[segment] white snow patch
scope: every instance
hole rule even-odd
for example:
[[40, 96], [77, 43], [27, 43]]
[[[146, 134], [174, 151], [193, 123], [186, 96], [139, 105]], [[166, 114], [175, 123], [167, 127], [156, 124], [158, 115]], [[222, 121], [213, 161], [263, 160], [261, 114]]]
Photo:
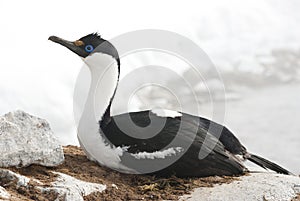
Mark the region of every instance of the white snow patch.
[[112, 184], [112, 187], [118, 189], [118, 186], [116, 184]]
[[271, 173], [253, 173], [248, 176], [244, 176], [240, 177], [240, 180], [233, 182], [229, 184], [225, 184], [217, 185], [213, 187], [208, 187], [198, 188], [193, 191], [191, 195], [186, 195], [182, 196], [180, 200], [193, 201], [198, 201], [200, 197], [202, 201], [238, 201], [243, 200], [262, 201], [266, 200], [271, 201], [289, 201], [293, 198], [297, 196], [300, 191], [300, 178], [296, 176], [283, 175]]
[[170, 117], [174, 118], [177, 117], [181, 117], [182, 115], [181, 113], [176, 111], [166, 109], [162, 109], [158, 108], [157, 109], [153, 109], [150, 111], [158, 116], [163, 117]]
[[162, 151], [148, 152], [141, 152], [134, 154], [130, 154], [133, 156], [137, 159], [153, 159], [158, 158], [162, 159], [169, 156], [176, 155], [176, 153], [179, 153], [183, 151], [184, 149], [181, 147], [172, 147]]
[[10, 196], [11, 197], [9, 193], [1, 186], [0, 187], [0, 200], [10, 200]]

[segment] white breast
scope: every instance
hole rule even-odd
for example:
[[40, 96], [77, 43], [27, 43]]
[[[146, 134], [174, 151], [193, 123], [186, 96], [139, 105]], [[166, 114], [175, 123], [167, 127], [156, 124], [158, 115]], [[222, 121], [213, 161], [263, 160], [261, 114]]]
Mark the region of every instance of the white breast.
[[136, 172], [122, 165], [120, 157], [123, 155], [124, 151], [121, 147], [115, 147], [105, 143], [99, 132], [99, 122], [106, 110], [117, 86], [118, 80], [118, 66], [116, 60], [109, 55], [100, 53], [94, 53], [93, 55], [86, 58], [85, 61], [89, 68], [91, 73], [91, 84], [87, 100], [78, 128], [78, 138], [81, 146], [84, 150], [89, 159], [96, 161], [102, 165], [121, 171], [131, 173], [136, 173]]

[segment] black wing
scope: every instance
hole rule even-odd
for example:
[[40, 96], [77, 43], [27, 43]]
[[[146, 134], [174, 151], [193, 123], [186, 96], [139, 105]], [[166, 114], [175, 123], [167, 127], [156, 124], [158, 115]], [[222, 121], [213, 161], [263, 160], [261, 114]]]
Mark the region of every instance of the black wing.
[[[119, 115], [112, 117], [105, 125], [101, 124], [101, 132], [108, 142], [116, 146], [127, 147], [128, 154], [136, 154], [142, 152], [147, 152], [151, 153], [163, 150], [171, 146], [174, 147], [184, 147], [185, 151], [178, 159], [178, 161], [154, 174], [159, 175], [169, 175], [174, 173], [178, 176], [198, 176], [221, 175], [226, 175], [241, 174], [245, 167], [233, 156], [215, 136], [208, 131], [208, 126], [209, 120], [185, 114], [180, 117], [173, 118], [169, 117], [160, 117], [150, 111], [142, 111]], [[153, 133], [142, 132], [147, 131], [139, 128], [146, 128], [150, 125], [154, 128], [161, 127], [161, 129], [152, 137]], [[143, 163], [145, 165], [153, 166], [153, 160]], [[163, 161], [163, 159], [157, 159], [159, 166]], [[200, 151], [205, 157], [200, 159], [199, 156]], [[160, 125], [163, 121], [163, 127]], [[217, 123], [212, 126], [218, 126]], [[131, 165], [128, 162], [127, 166]], [[227, 135], [231, 134], [225, 133]]]
[[[229, 129], [215, 122], [209, 120], [205, 118], [182, 113], [182, 117], [177, 117], [173, 118], [169, 117], [160, 117], [148, 110], [147, 111], [133, 112], [127, 114], [123, 114], [114, 116], [108, 121], [109, 123], [104, 125], [102, 128], [107, 133], [106, 136], [114, 145], [120, 146], [125, 142], [129, 142], [129, 144], [136, 143], [135, 147], [131, 147], [129, 151], [133, 152], [159, 150], [169, 144], [174, 138], [179, 129], [180, 123], [188, 124], [192, 127], [197, 126], [199, 131], [198, 135], [206, 135], [208, 132], [219, 140], [225, 148], [228, 151], [233, 154], [238, 154], [242, 155], [247, 152], [245, 148]], [[165, 126], [157, 136], [153, 138], [146, 140], [134, 138], [127, 135], [123, 136], [124, 132], [123, 131], [121, 136], [118, 123], [120, 121], [122, 126], [127, 126], [126, 130], [128, 134], [137, 132], [135, 128], [130, 128], [130, 125], [123, 125], [128, 123], [128, 117], [130, 118], [129, 121], [132, 121], [136, 126], [144, 128], [148, 126], [152, 123], [150, 119], [156, 118], [158, 122], [165, 122]], [[140, 133], [141, 137], [147, 135], [147, 133], [141, 134]], [[153, 143], [161, 142], [159, 144], [154, 146]], [[161, 135], [165, 135], [162, 139]], [[156, 126], [154, 123], [152, 126]]]

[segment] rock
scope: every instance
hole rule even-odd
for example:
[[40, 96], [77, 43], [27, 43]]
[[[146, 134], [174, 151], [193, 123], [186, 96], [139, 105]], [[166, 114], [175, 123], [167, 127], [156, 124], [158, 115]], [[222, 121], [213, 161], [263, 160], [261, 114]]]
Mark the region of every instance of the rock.
[[0, 185], [0, 200], [10, 200], [10, 196], [11, 197], [9, 193], [2, 187]]
[[45, 188], [44, 187], [44, 191], [53, 191], [53, 190], [58, 193], [59, 200], [70, 201], [84, 201], [83, 195], [84, 196], [86, 196], [94, 192], [101, 192], [105, 190], [106, 189], [106, 185], [99, 184], [95, 183], [85, 182], [65, 174], [57, 172], [52, 172], [59, 175], [58, 179], [54, 182], [51, 183], [53, 187]]
[[27, 177], [16, 173], [12, 171], [5, 169], [0, 169], [0, 178], [1, 183], [2, 183], [6, 184], [10, 182], [14, 182], [15, 183], [17, 188], [22, 186], [27, 187], [28, 184], [30, 180], [31, 179]]
[[271, 173], [252, 173], [249, 175], [243, 176], [238, 180], [228, 184], [217, 185], [211, 188], [206, 187], [194, 189], [191, 195], [186, 195], [181, 198], [181, 200], [192, 201], [239, 201], [243, 200], [260, 201], [289, 201], [296, 197], [300, 192], [300, 178], [296, 176], [283, 175]]
[[[74, 146], [68, 146], [63, 149], [67, 157], [63, 164], [56, 167], [50, 168], [39, 166], [32, 166], [20, 168], [0, 169], [0, 186], [3, 186], [10, 195], [10, 199], [18, 201], [25, 200], [58, 200], [62, 201], [103, 200], [177, 200], [179, 196], [188, 191], [192, 191], [192, 194], [184, 195], [181, 200], [199, 201], [212, 200], [231, 200], [229, 201], [252, 200], [270, 201], [277, 200], [300, 200], [300, 178], [296, 176], [281, 175], [267, 172], [253, 173], [244, 176], [236, 177], [224, 177], [190, 178], [185, 179], [173, 177], [167, 179], [163, 178], [154, 178], [149, 176], [139, 175], [126, 175], [98, 165], [91, 161], [87, 160], [82, 149]], [[299, 195], [297, 199], [293, 199], [298, 193]]]
[[37, 164], [45, 166], [55, 166], [61, 164], [64, 160], [64, 156], [62, 147], [57, 138], [53, 134], [47, 121], [30, 115], [22, 111], [16, 111], [3, 115], [5, 116], [0, 117], [0, 167], [21, 166], [27, 166], [31, 164]]
[[[95, 192], [101, 192], [106, 189], [106, 185], [99, 184], [82, 181], [75, 178], [71, 176], [58, 172], [51, 172], [54, 174], [58, 175], [56, 181], [49, 183], [44, 183], [36, 179], [27, 177], [11, 171], [6, 169], [0, 169], [0, 184], [7, 185], [11, 188], [15, 189], [19, 192], [23, 192], [25, 194], [35, 192], [35, 197], [41, 196], [45, 201], [45, 199], [65, 201], [84, 201], [83, 197]], [[0, 201], [2, 200], [9, 199], [11, 196], [5, 189], [0, 186]], [[15, 198], [19, 196], [14, 195]]]

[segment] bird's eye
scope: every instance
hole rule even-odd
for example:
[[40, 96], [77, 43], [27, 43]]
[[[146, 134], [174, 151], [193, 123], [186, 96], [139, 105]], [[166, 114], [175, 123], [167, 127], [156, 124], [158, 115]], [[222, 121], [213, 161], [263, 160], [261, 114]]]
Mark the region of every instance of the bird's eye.
[[94, 49], [95, 48], [91, 45], [86, 45], [85, 47], [85, 51], [89, 53], [93, 51]]

